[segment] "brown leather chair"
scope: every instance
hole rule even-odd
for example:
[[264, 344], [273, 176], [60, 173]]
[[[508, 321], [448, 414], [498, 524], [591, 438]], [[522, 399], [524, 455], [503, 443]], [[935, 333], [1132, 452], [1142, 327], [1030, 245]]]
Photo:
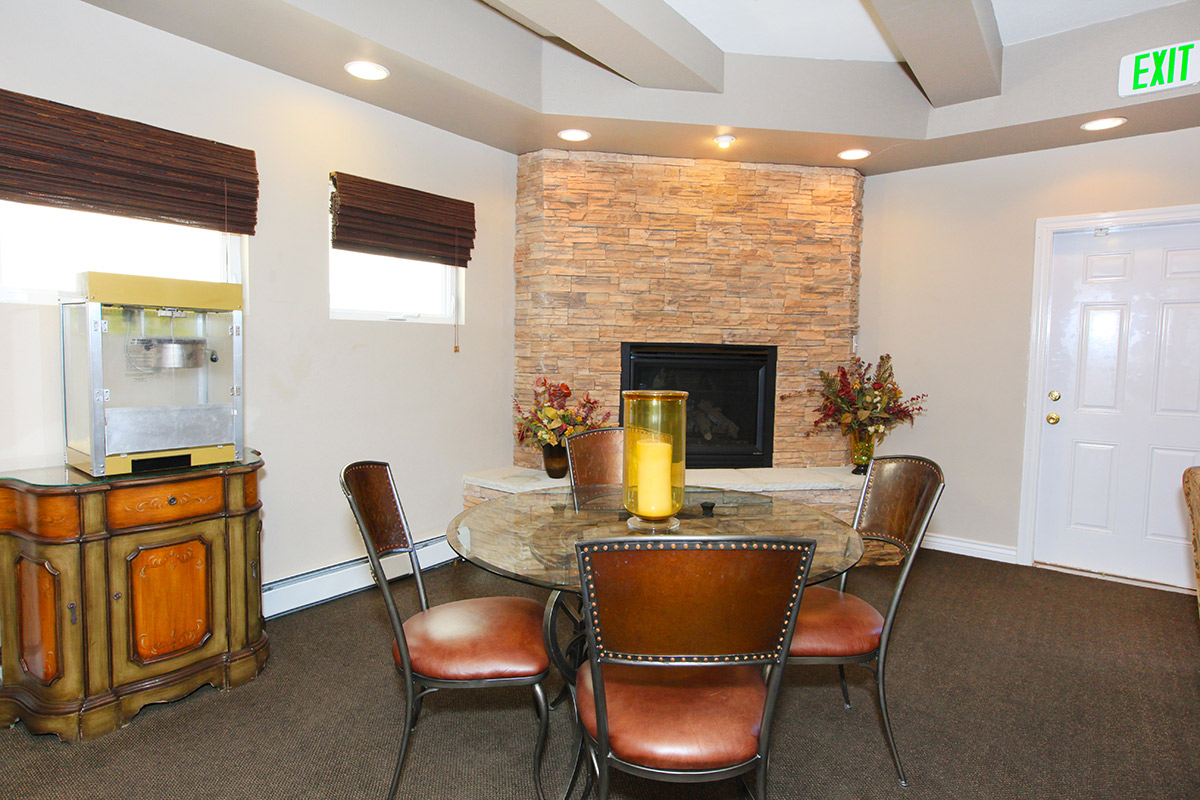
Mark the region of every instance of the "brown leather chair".
[[885, 673], [887, 651], [894, 620], [912, 564], [944, 486], [943, 470], [931, 460], [914, 456], [887, 456], [875, 458], [869, 466], [854, 523], [863, 539], [884, 542], [902, 552], [899, 575], [885, 616], [864, 600], [845, 592], [846, 574], [842, 575], [839, 590], [816, 585], [807, 589], [799, 614], [796, 634], [791, 642], [787, 664], [837, 664], [845, 706], [851, 708], [845, 676], [845, 664], [861, 664], [874, 672], [885, 735], [902, 786], [908, 786], [891, 729], [886, 702]]
[[[1185, 470], [1183, 474], [1183, 489], [1185, 498], [1190, 514], [1192, 541], [1197, 581], [1200, 585], [1200, 466], [1194, 466]], [[1200, 601], [1200, 593], [1197, 600]]]
[[623, 482], [623, 460], [624, 428], [618, 427], [590, 430], [571, 435], [565, 438], [569, 467], [569, 473], [577, 507], [591, 499], [605, 493], [610, 493]]
[[[543, 798], [540, 770], [548, 729], [548, 709], [542, 683], [550, 669], [542, 633], [544, 606], [532, 599], [513, 597], [489, 597], [466, 599], [429, 607], [416, 550], [427, 543], [414, 544], [409, 537], [409, 529], [387, 463], [364, 460], [345, 467], [340, 481], [364, 540], [373, 577], [382, 594], [394, 635], [391, 654], [405, 685], [405, 721], [388, 800], [396, 795], [409, 740], [425, 696], [440, 689], [531, 685], [540, 726], [534, 757], [534, 780], [538, 798]], [[408, 554], [422, 610], [402, 623], [379, 558], [394, 553]]]
[[610, 768], [657, 780], [691, 783], [755, 774], [757, 780], [746, 786], [760, 800], [764, 797], [770, 749], [772, 723], [783, 667], [815, 545], [812, 539], [749, 536], [703, 537], [671, 535], [619, 538], [577, 542], [590, 660], [577, 674], [573, 689], [583, 746], [601, 800], [608, 796]]

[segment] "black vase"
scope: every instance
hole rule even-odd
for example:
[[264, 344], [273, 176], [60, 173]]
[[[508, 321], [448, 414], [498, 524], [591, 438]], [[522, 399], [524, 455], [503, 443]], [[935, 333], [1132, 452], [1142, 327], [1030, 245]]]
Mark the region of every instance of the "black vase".
[[565, 445], [560, 443], [556, 445], [543, 445], [543, 462], [547, 475], [552, 478], [562, 478], [568, 473], [568, 459]]

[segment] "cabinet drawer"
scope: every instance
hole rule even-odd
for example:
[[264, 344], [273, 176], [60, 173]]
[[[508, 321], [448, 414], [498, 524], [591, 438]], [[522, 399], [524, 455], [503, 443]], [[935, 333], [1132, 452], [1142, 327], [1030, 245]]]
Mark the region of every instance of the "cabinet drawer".
[[106, 506], [109, 528], [119, 528], [150, 525], [219, 513], [224, 509], [223, 480], [220, 476], [195, 480], [125, 487], [111, 490], [107, 495]]

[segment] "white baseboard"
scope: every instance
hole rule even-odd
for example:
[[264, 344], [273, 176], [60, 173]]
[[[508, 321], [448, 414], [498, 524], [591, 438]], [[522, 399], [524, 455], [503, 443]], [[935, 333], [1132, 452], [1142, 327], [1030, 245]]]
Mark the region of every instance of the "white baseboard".
[[[366, 555], [361, 558], [327, 567], [267, 584], [263, 586], [263, 614], [268, 619], [315, 605], [359, 590], [373, 583]], [[418, 557], [425, 568], [449, 562], [458, 556], [443, 539], [436, 544], [420, 549]], [[383, 568], [390, 580], [410, 573], [409, 559], [400, 553], [382, 559]]]
[[963, 539], [938, 534], [928, 533], [922, 541], [922, 547], [935, 550], [1013, 564], [1017, 563], [1017, 548], [1013, 546], [1004, 546]]

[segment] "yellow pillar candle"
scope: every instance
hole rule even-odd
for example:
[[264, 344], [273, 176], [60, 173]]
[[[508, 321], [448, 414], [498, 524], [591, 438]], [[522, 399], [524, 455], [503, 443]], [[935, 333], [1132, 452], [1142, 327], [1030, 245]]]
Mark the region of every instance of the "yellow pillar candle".
[[652, 519], [669, 517], [673, 513], [671, 472], [672, 462], [672, 446], [670, 442], [657, 441], [652, 439], [643, 439], [637, 442], [636, 466], [637, 488], [637, 515]]

